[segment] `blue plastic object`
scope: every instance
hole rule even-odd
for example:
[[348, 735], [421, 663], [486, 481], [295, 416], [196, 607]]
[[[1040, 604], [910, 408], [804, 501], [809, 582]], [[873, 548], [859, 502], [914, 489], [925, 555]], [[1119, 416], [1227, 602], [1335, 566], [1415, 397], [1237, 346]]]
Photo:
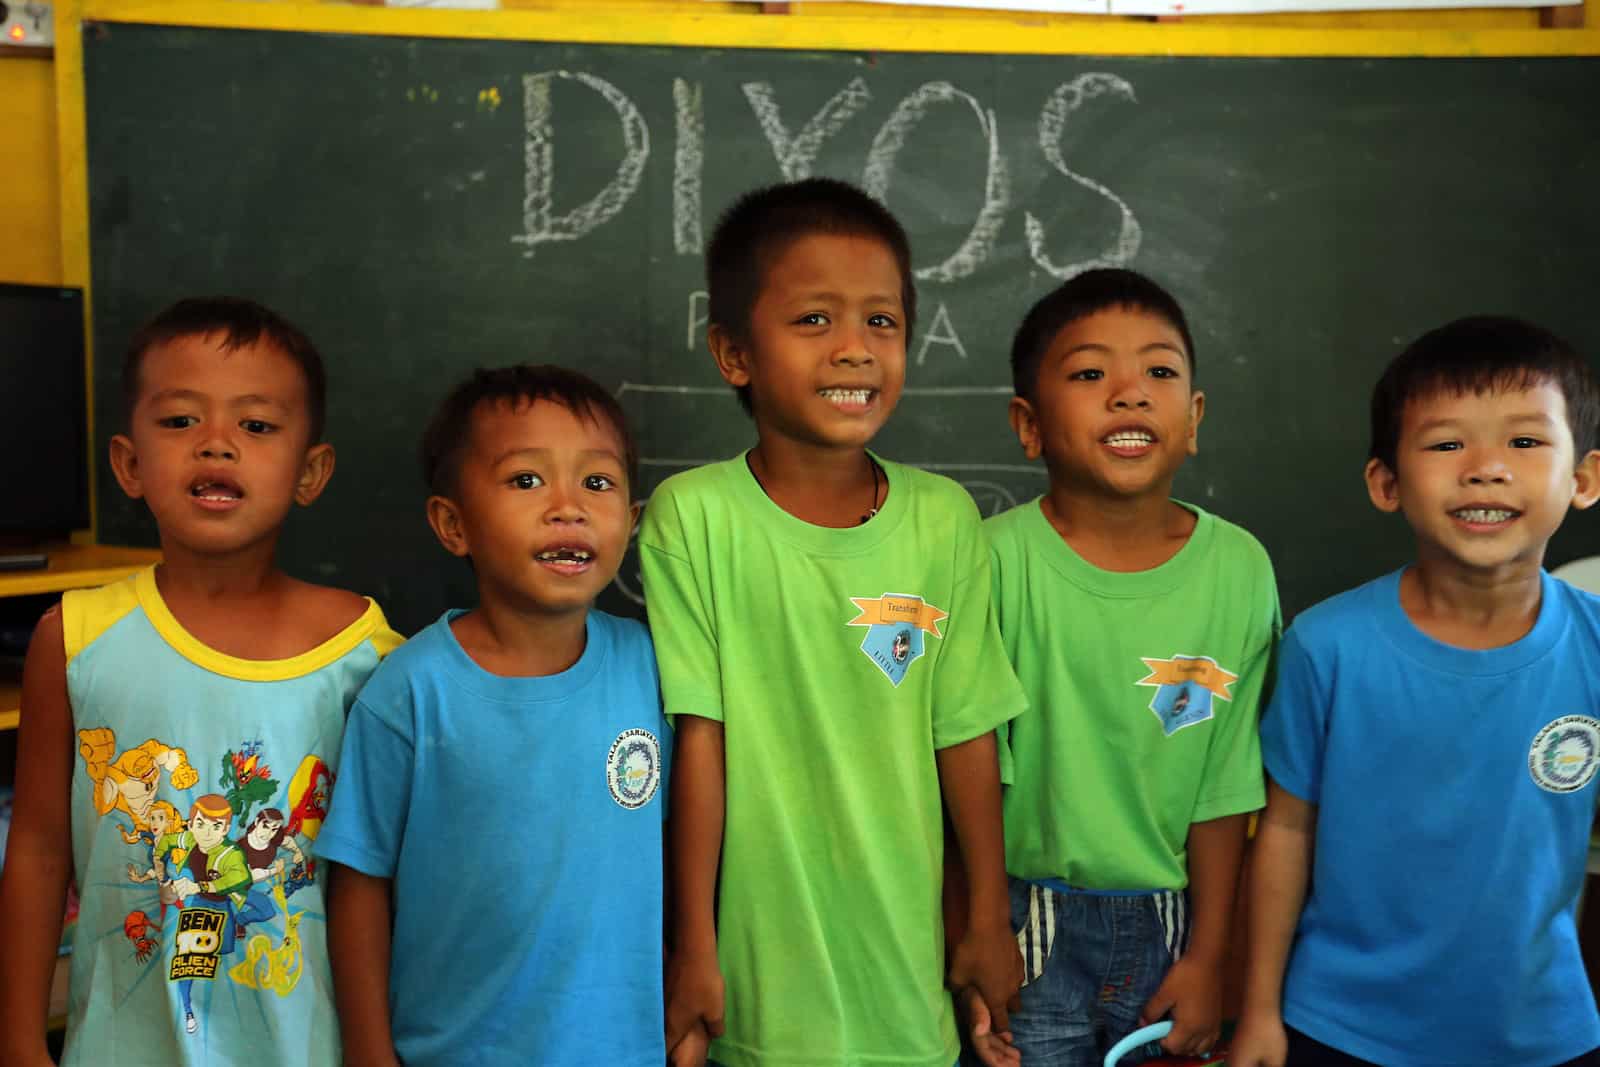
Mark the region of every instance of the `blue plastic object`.
[[1174, 1026], [1169, 1020], [1159, 1022], [1137, 1030], [1129, 1034], [1110, 1049], [1106, 1056], [1104, 1063], [1105, 1067], [1116, 1067], [1123, 1056], [1135, 1049], [1150, 1042], [1158, 1041], [1168, 1035]]

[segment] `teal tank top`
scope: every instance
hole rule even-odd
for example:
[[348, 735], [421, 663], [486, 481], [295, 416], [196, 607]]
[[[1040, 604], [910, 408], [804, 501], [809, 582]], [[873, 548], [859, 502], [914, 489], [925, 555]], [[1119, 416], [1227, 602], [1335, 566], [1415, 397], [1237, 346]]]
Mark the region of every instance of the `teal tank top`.
[[81, 909], [72, 939], [67, 1037], [62, 1062], [69, 1065], [337, 1064], [340, 1046], [326, 946], [325, 874], [311, 857], [334, 780], [346, 712], [380, 658], [401, 642], [375, 603], [339, 635], [292, 660], [242, 660], [211, 650], [185, 631], [163, 603], [151, 568], [107, 587], [66, 593], [62, 603], [68, 685], [77, 747], [71, 794], [73, 860]]

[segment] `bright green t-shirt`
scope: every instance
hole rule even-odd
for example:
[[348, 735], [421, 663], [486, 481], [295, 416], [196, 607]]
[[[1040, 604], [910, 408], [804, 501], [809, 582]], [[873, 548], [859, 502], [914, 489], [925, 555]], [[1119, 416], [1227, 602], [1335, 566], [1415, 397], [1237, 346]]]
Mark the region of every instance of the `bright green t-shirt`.
[[844, 1064], [949, 1067], [959, 1048], [944, 978], [944, 947], [940, 903], [944, 838], [935, 751], [978, 737], [1017, 715], [1025, 705], [992, 618], [987, 545], [973, 500], [952, 480], [881, 460], [890, 487], [883, 507], [868, 524], [845, 530], [814, 526], [788, 515], [767, 498], [740, 457], [670, 477], [649, 500], [639, 539], [646, 598], [667, 711], [723, 721], [726, 764], [726, 815], [718, 913], [719, 958], [726, 984], [726, 1035], [712, 1045], [712, 1058], [731, 1067]]
[[1036, 499], [986, 521], [994, 568], [994, 598], [1003, 644], [1029, 698], [1031, 713], [1000, 731], [1003, 763], [1009, 775], [1004, 799], [1007, 869], [1013, 876], [1099, 890], [1177, 890], [1188, 884], [1186, 842], [1190, 824], [1259, 809], [1265, 800], [1257, 726], [1265, 683], [1281, 626], [1274, 575], [1266, 552], [1247, 531], [1188, 504], [1198, 519], [1189, 540], [1170, 560], [1148, 571], [1113, 573], [1088, 564], [1053, 529]]

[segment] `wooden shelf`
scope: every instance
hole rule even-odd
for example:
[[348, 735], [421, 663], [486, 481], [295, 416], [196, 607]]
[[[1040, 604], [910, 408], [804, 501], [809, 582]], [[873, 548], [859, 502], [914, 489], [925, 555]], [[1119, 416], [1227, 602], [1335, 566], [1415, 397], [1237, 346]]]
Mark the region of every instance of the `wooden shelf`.
[[48, 548], [49, 564], [45, 569], [26, 571], [0, 572], [0, 597], [26, 596], [108, 584], [160, 560], [160, 550], [94, 545], [58, 545]]
[[[48, 547], [49, 564], [45, 569], [0, 573], [0, 598], [47, 594], [107, 584], [121, 579], [160, 560], [160, 550], [111, 546], [59, 544]], [[21, 693], [20, 677], [0, 675], [0, 732], [15, 730], [20, 717]]]

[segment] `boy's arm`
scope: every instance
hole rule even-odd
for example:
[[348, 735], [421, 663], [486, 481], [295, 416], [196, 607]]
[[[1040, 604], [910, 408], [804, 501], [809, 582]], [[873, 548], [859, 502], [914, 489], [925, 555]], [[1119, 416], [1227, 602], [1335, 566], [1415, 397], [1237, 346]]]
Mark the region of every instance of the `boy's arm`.
[[958, 991], [967, 986], [976, 987], [988, 1009], [994, 1031], [1008, 1031], [1007, 1007], [1022, 985], [1023, 969], [1019, 948], [1010, 926], [1009, 900], [1005, 869], [999, 770], [994, 732], [987, 732], [967, 741], [941, 749], [936, 754], [942, 791], [966, 873], [968, 901], [968, 924], [950, 963], [949, 984]]
[[725, 816], [724, 730], [722, 722], [681, 714], [676, 720], [673, 767], [670, 782], [669, 837], [673, 943], [666, 979], [666, 1046], [673, 1050], [702, 1021], [711, 1037], [722, 1035], [724, 988], [717, 957], [715, 898]]
[[1282, 1067], [1287, 1053], [1281, 1011], [1282, 988], [1291, 942], [1303, 907], [1314, 849], [1316, 807], [1269, 781], [1268, 802], [1255, 838], [1248, 884], [1248, 918], [1249, 942], [1241, 1022], [1228, 1059], [1234, 1067]]
[[376, 1067], [399, 1064], [391, 1035], [388, 996], [391, 953], [391, 880], [373, 877], [338, 863], [332, 863], [329, 889], [327, 938], [345, 1061], [355, 1067]]
[[51, 1064], [46, 1046], [48, 997], [59, 941], [65, 896], [72, 869], [69, 801], [74, 753], [71, 710], [66, 685], [66, 656], [60, 607], [50, 609], [35, 629], [25, 662], [16, 765], [14, 812], [0, 885], [0, 942], [6, 946], [6, 964], [0, 984], [0, 1063], [25, 1065]]
[[1239, 873], [1246, 837], [1248, 815], [1238, 814], [1191, 824], [1187, 841], [1191, 927], [1189, 944], [1182, 957], [1172, 966], [1141, 1014], [1141, 1026], [1172, 1013], [1174, 1027], [1161, 1045], [1176, 1055], [1199, 1055], [1210, 1050], [1220, 1036], [1222, 966], [1230, 936]]

